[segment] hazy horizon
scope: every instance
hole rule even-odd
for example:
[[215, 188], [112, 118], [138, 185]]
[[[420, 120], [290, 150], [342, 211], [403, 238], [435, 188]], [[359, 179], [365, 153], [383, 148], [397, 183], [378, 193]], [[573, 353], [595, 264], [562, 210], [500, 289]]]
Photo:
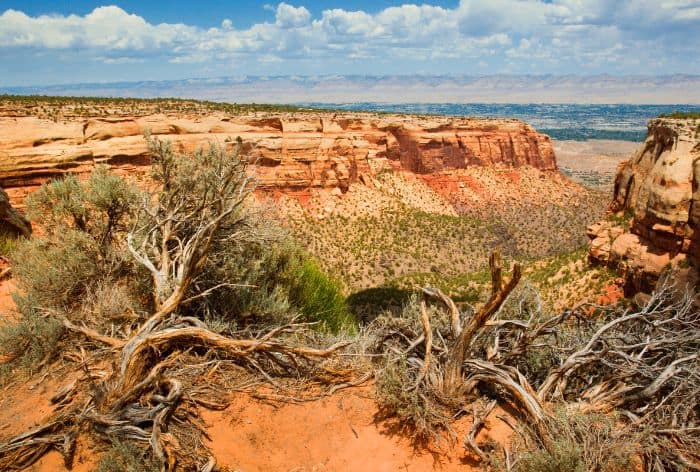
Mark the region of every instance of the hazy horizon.
[[565, 75], [547, 74], [539, 75], [509, 74], [468, 75], [464, 74], [342, 75], [303, 75], [257, 76], [253, 75], [149, 81], [86, 82], [46, 85], [0, 86], [0, 93], [23, 95], [96, 96], [146, 98], [160, 98], [171, 97], [242, 103], [298, 104], [303, 103], [452, 103], [457, 104], [480, 103], [547, 104], [634, 104], [647, 105], [700, 104], [700, 75], [688, 74], [662, 75], [617, 75], [607, 74], [581, 75], [569, 74]]

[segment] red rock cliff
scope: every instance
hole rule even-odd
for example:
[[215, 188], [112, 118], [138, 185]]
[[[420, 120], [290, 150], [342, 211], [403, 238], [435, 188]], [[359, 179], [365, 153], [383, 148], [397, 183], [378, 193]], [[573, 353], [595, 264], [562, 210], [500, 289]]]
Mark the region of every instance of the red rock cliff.
[[364, 174], [371, 174], [390, 166], [425, 174], [477, 165], [533, 166], [542, 170], [556, 170], [556, 162], [549, 137], [538, 133], [530, 126], [517, 120], [497, 119], [470, 119], [353, 113], [341, 114], [308, 112], [271, 114], [260, 112], [234, 116], [216, 112], [209, 115], [186, 117], [157, 114], [139, 117], [126, 116], [52, 121], [31, 116], [0, 116], [0, 186], [7, 188], [37, 185], [49, 178], [65, 172], [86, 172], [99, 163], [106, 163], [126, 172], [136, 171], [148, 164], [148, 151], [142, 134], [148, 130], [154, 135], [172, 140], [177, 147], [190, 150], [209, 141], [224, 143], [240, 138], [250, 147], [252, 156], [258, 161], [257, 174], [262, 188], [302, 189], [312, 187], [338, 187], [345, 189]]
[[[593, 259], [616, 267], [626, 274], [632, 291], [650, 289], [668, 264], [679, 264], [687, 258], [696, 266], [700, 260], [700, 120], [657, 119], [649, 122], [647, 139], [630, 160], [621, 165], [616, 178], [611, 212], [618, 215], [617, 224], [615, 218], [593, 225], [589, 230], [589, 236], [592, 240], [590, 254]], [[619, 225], [620, 219], [625, 220], [631, 217], [629, 226]]]

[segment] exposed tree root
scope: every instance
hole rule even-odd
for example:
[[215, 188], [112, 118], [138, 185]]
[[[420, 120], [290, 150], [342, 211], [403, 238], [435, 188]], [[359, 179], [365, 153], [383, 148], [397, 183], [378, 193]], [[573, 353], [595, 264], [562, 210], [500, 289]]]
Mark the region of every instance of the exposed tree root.
[[[201, 430], [197, 425], [197, 407], [221, 409], [227, 405], [226, 397], [212, 397], [213, 391], [205, 392], [185, 375], [187, 368], [182, 359], [182, 349], [246, 365], [278, 369], [292, 375], [307, 374], [318, 367], [318, 362], [331, 356], [348, 343], [339, 343], [325, 349], [317, 349], [289, 344], [275, 337], [289, 330], [299, 329], [300, 325], [290, 325], [283, 329], [278, 329], [257, 339], [235, 339], [220, 335], [200, 327], [165, 328], [147, 336], [131, 350], [123, 374], [119, 367], [107, 378], [95, 385], [88, 375], [62, 388], [52, 399], [59, 407], [60, 411], [44, 425], [14, 438], [0, 446], [0, 470], [18, 470], [28, 467], [50, 450], [55, 449], [62, 453], [67, 464], [71, 462], [78, 431], [90, 431], [103, 441], [109, 441], [115, 438], [139, 442], [148, 446], [164, 470], [211, 470], [213, 460], [201, 442], [198, 455], [184, 447], [169, 430], [174, 422]], [[352, 373], [329, 370], [316, 378], [329, 385], [327, 393], [365, 382], [370, 374], [350, 379]], [[278, 401], [291, 397], [279, 394]]]

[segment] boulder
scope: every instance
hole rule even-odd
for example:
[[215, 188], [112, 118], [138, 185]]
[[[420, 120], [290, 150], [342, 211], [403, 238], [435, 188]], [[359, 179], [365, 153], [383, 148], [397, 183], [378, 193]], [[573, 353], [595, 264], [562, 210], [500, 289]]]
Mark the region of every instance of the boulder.
[[28, 237], [32, 231], [31, 225], [11, 204], [8, 196], [4, 189], [0, 188], [0, 225], [3, 232], [12, 234], [18, 236], [23, 236]]

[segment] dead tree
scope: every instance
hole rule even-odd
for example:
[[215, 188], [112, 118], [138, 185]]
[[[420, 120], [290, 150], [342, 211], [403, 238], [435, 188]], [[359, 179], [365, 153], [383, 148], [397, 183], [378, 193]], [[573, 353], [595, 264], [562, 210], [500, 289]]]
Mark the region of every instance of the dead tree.
[[[448, 296], [433, 287], [424, 289], [420, 309], [420, 325], [394, 324], [380, 339], [389, 347], [384, 350], [391, 360], [398, 353], [408, 356], [408, 366], [414, 366], [415, 380], [407, 379], [405, 388], [419, 390], [417, 397], [441, 404], [450, 415], [457, 411], [468, 411], [469, 394], [480, 390], [502, 402], [509, 402], [534, 433], [535, 438], [546, 450], [551, 447], [549, 406], [562, 403], [572, 404], [582, 411], [617, 411], [629, 421], [624, 427], [639, 432], [644, 439], [640, 445], [648, 472], [685, 468], [697, 471], [700, 457], [700, 306], [694, 293], [667, 282], [660, 285], [645, 306], [636, 310], [582, 304], [555, 316], [545, 316], [537, 299], [532, 310], [524, 310], [522, 296], [515, 304], [518, 317], [507, 319], [498, 311], [519, 280], [519, 267], [507, 284], [502, 283], [498, 254], [491, 257], [492, 290], [490, 300], [473, 314], [462, 313]], [[553, 362], [540, 377], [528, 377], [519, 369], [528, 364], [528, 354], [549, 352]], [[447, 308], [447, 322], [441, 325], [428, 316], [427, 301], [434, 298]], [[464, 441], [480, 458], [486, 457], [474, 442], [473, 434]], [[478, 427], [483, 418], [475, 418]]]
[[0, 470], [15, 470], [29, 466], [51, 448], [59, 450], [70, 465], [78, 433], [87, 428], [102, 439], [119, 438], [146, 444], [163, 470], [211, 470], [215, 463], [200, 440], [194, 447], [185, 446], [172, 429], [188, 428], [189, 432], [180, 438], [203, 435], [197, 416], [197, 407], [217, 408], [225, 406], [226, 397], [197, 383], [197, 366], [205, 359], [215, 359], [219, 363], [232, 363], [248, 368], [274, 383], [272, 376], [285, 373], [297, 376], [310, 374], [331, 384], [352, 384], [353, 373], [323, 366], [323, 362], [348, 343], [338, 343], [326, 348], [305, 347], [284, 339], [298, 339], [309, 327], [292, 322], [252, 337], [231, 337], [214, 332], [200, 319], [188, 315], [186, 308], [191, 302], [204, 300], [217, 290], [233, 285], [236, 281], [225, 281], [206, 287], [197, 283], [213, 245], [220, 241], [241, 238], [250, 227], [243, 207], [253, 188], [253, 181], [239, 147], [230, 152], [213, 145], [190, 156], [178, 156], [167, 142], [148, 140], [152, 150], [153, 178], [158, 188], [145, 198], [136, 224], [126, 237], [130, 254], [149, 272], [152, 282], [152, 314], [131, 330], [126, 338], [119, 339], [64, 320], [64, 326], [73, 333], [109, 350], [113, 371], [96, 374], [88, 370], [58, 402], [58, 412], [45, 424], [0, 445]]

